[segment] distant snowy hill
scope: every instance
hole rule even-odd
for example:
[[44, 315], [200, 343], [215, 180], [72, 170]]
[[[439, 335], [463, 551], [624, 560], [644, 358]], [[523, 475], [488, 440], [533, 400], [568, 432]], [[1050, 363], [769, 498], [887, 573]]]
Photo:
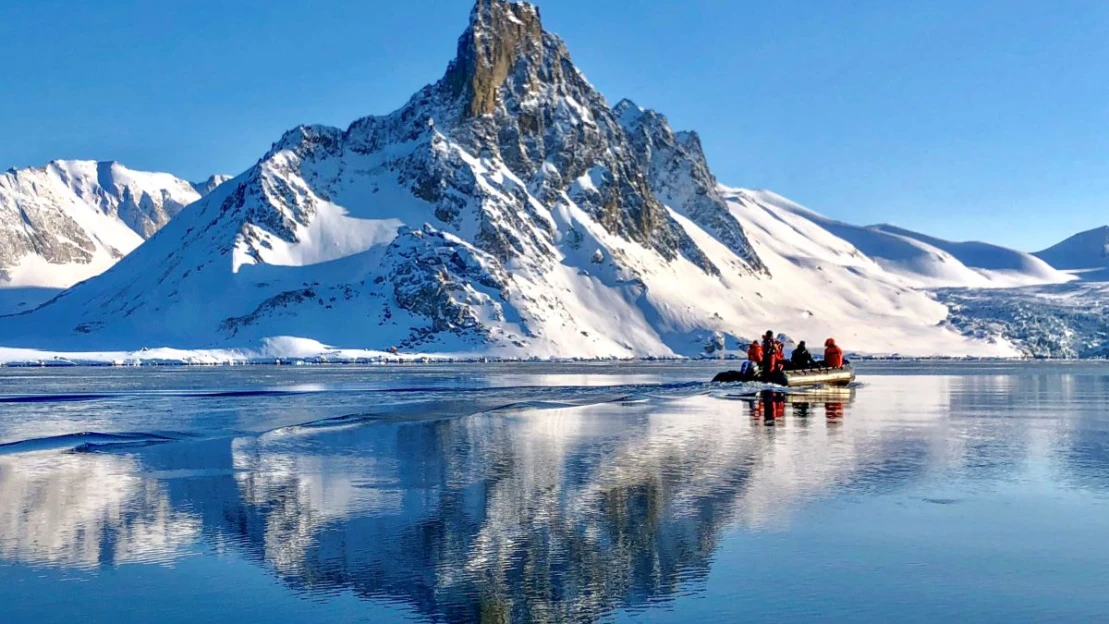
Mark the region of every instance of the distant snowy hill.
[[198, 194], [202, 197], [207, 195], [216, 189], [217, 187], [225, 182], [230, 180], [234, 176], [226, 175], [211, 175], [206, 181], [197, 183], [191, 183], [191, 185]]
[[168, 174], [134, 171], [114, 162], [76, 161], [54, 161], [43, 167], [10, 170], [0, 175], [0, 313], [38, 303], [54, 289], [65, 288], [104, 271], [159, 229], [187, 205], [199, 199], [226, 178], [216, 175], [204, 183], [195, 185]]
[[824, 230], [849, 243], [862, 254], [877, 262], [883, 269], [904, 279], [906, 284], [922, 288], [956, 287], [994, 288], [1069, 282], [1071, 277], [1030, 254], [984, 243], [970, 242], [950, 242], [889, 225], [859, 226], [843, 223], [813, 212], [773, 193], [748, 191], [761, 201], [775, 206], [782, 211], [812, 222]]
[[[367, 350], [523, 357], [620, 357], [718, 354], [721, 341], [732, 351], [768, 328], [817, 343], [833, 334], [852, 351], [917, 355], [1016, 355], [1020, 351], [1002, 335], [953, 325], [947, 307], [922, 288], [1056, 283], [1069, 278], [1026, 254], [974, 243], [950, 243], [891, 228], [850, 226], [821, 216], [773, 193], [720, 187], [706, 162], [697, 133], [673, 131], [665, 117], [626, 100], [611, 108], [574, 65], [561, 39], [543, 30], [535, 6], [503, 0], [479, 0], [444, 76], [389, 116], [361, 118], [346, 129], [304, 125], [285, 134], [255, 166], [201, 198], [110, 270], [75, 287], [33, 312], [0, 319], [0, 346], [93, 351], [151, 347], [253, 349], [268, 356], [304, 355], [325, 345]], [[90, 238], [90, 251], [116, 258], [127, 246], [106, 234]], [[87, 212], [109, 225], [122, 209], [117, 205]], [[138, 234], [120, 217], [111, 232]]]
[[[871, 228], [893, 235], [916, 241], [948, 254], [957, 261], [986, 279], [990, 287], [1005, 287], [1062, 283], [1072, 280], [1072, 277], [1032, 254], [982, 242], [953, 242], [929, 236], [887, 224]], [[970, 287], [976, 284], [962, 284]]]
[[1103, 226], [1077, 234], [1049, 248], [1033, 254], [1054, 267], [1072, 272], [1078, 277], [1087, 281], [1109, 281], [1109, 226]]

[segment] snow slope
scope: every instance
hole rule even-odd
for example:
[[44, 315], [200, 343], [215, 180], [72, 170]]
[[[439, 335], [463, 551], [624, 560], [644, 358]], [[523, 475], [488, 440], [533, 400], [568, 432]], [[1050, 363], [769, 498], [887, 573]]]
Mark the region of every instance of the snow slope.
[[758, 314], [769, 322], [777, 316], [775, 328], [784, 327], [788, 335], [812, 339], [832, 335], [856, 351], [926, 355], [971, 354], [1009, 355], [1013, 353], [1002, 340], [985, 347], [942, 328], [949, 310], [927, 293], [913, 287], [920, 277], [889, 270], [887, 263], [869, 256], [840, 234], [846, 227], [771, 193], [738, 189], [723, 189], [735, 217], [741, 222], [773, 277], [757, 290], [768, 304]]
[[1066, 282], [1072, 278], [1026, 253], [983, 243], [953, 243], [891, 226], [857, 226], [830, 219], [769, 191], [746, 191], [762, 202], [807, 220], [855, 247], [858, 251], [872, 259], [890, 273], [904, 278], [906, 284], [920, 288], [958, 287], [997, 288]]
[[187, 205], [201, 198], [208, 187], [214, 188], [224, 178], [215, 176], [202, 185], [195, 185], [168, 174], [133, 171], [115, 162], [71, 161], [58, 160], [43, 167], [11, 170], [0, 175], [0, 313], [35, 305], [56, 292], [104, 271], [160, 228]]
[[1047, 249], [1035, 253], [1034, 255], [1056, 268], [1069, 271], [1085, 281], [1109, 281], [1109, 226], [1103, 226], [1077, 234]]
[[965, 338], [944, 323], [948, 310], [915, 287], [932, 284], [995, 283], [990, 275], [963, 265], [948, 253], [907, 237], [833, 222], [771, 193], [731, 190], [716, 185], [695, 133], [672, 132], [664, 116], [623, 101], [612, 109], [572, 63], [562, 41], [543, 30], [534, 6], [502, 0], [478, 0], [447, 73], [390, 116], [361, 118], [346, 129], [304, 125], [285, 134], [254, 167], [197, 202], [106, 273], [78, 285], [34, 312], [0, 319], [0, 346], [89, 351], [129, 351], [148, 346], [194, 349], [259, 348], [269, 337], [287, 336], [287, 344], [320, 344], [335, 348], [524, 357], [618, 357], [696, 355], [723, 337], [733, 350], [768, 328], [815, 342], [833, 334], [851, 351], [876, 353], [1014, 355], [1007, 342]]
[[1032, 254], [983, 242], [953, 242], [929, 236], [887, 224], [872, 226], [872, 229], [913, 240], [947, 253], [964, 265], [989, 279], [994, 286], [1017, 286], [1062, 283], [1069, 281], [1073, 278]]

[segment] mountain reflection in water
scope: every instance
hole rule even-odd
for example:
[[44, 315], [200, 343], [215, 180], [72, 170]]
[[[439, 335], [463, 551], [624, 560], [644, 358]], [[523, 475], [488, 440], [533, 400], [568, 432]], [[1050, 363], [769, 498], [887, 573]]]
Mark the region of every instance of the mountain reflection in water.
[[950, 385], [967, 381], [938, 377], [917, 379], [914, 396], [890, 395], [856, 410], [856, 391], [810, 396], [763, 395], [742, 400], [694, 391], [572, 406], [558, 397], [459, 417], [439, 416], [440, 406], [426, 404], [427, 417], [349, 416], [255, 434], [179, 440], [149, 445], [0, 454], [0, 562], [90, 570], [127, 564], [168, 564], [184, 557], [231, 551], [267, 570], [294, 592], [323, 597], [349, 592], [363, 599], [401, 604], [430, 620], [454, 622], [596, 621], [617, 610], [636, 610], [701, 592], [722, 540], [730, 530], [780, 530], [806, 503], [838, 494], [889, 492], [942, 472], [968, 479], [993, 479], [1020, 472], [1012, 467], [1042, 453], [1106, 473], [1104, 454], [1088, 451], [1099, 442], [1076, 440], [1066, 419], [1000, 429], [944, 416], [951, 411], [974, 412], [974, 402], [1033, 400], [1001, 379], [975, 378], [980, 394], [952, 393]]

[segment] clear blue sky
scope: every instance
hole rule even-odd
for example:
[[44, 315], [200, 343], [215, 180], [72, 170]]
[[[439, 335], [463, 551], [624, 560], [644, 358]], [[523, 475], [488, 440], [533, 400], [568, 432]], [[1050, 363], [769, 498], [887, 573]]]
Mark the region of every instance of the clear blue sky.
[[[624, 96], [667, 114], [675, 127], [700, 131], [714, 172], [726, 184], [772, 189], [831, 216], [856, 223], [891, 222], [948, 238], [979, 238], [1027, 249], [1040, 248], [1083, 229], [1109, 223], [1109, 3], [1098, 0], [784, 0], [780, 2], [737, 0], [540, 0], [545, 25], [565, 39], [578, 65], [613, 104]], [[441, 76], [469, 16], [470, 0], [201, 0], [157, 2], [146, 0], [5, 0], [0, 27], [0, 123], [0, 168], [41, 164], [56, 158], [116, 159], [134, 168], [167, 171], [196, 180], [215, 172], [238, 173], [252, 164], [285, 130], [302, 122], [346, 126], [356, 118], [395, 110], [417, 89]]]

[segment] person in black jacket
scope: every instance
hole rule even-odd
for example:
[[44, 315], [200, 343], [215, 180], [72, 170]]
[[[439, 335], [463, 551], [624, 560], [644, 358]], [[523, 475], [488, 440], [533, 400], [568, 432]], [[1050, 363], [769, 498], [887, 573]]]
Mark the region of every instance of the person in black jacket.
[[811, 354], [807, 349], [805, 341], [801, 341], [791, 355], [791, 362], [794, 369], [803, 369], [815, 367], [814, 359]]

